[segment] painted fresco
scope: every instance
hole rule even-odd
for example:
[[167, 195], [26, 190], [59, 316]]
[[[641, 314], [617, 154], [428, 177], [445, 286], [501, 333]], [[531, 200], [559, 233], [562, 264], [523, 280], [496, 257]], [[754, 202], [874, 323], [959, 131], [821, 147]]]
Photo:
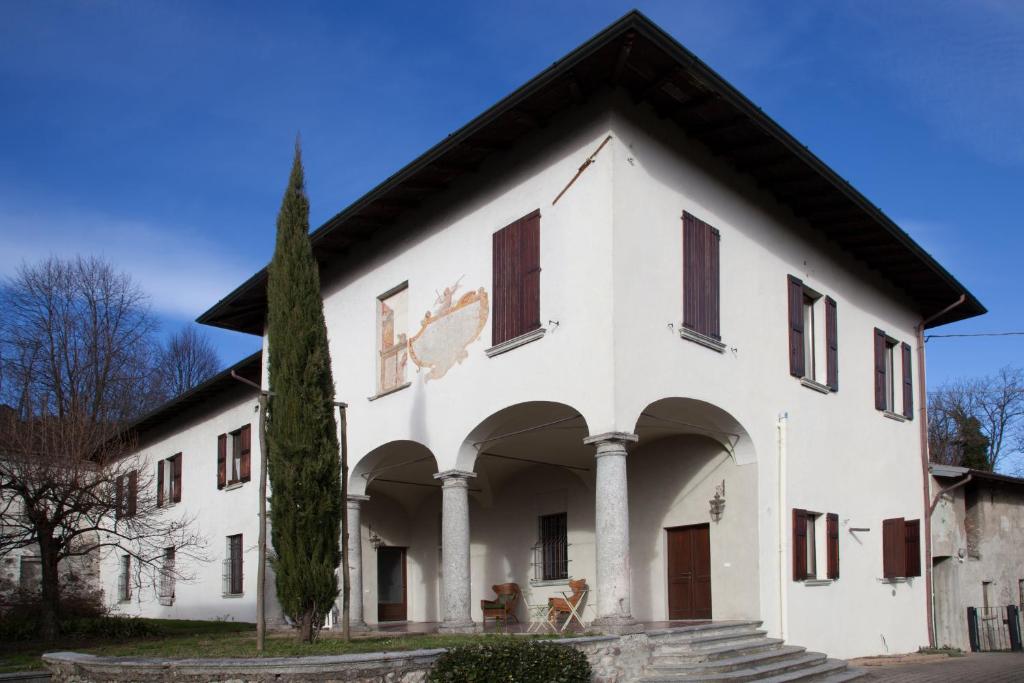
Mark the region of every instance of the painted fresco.
[[394, 389], [404, 384], [408, 357], [407, 348], [407, 311], [408, 289], [406, 288], [378, 301], [378, 337], [379, 363], [378, 392], [383, 393]]
[[419, 332], [409, 340], [409, 357], [420, 368], [429, 369], [426, 380], [441, 378], [453, 367], [468, 357], [467, 347], [478, 339], [487, 322], [489, 307], [487, 292], [482, 288], [464, 294], [456, 300], [455, 295], [460, 286], [457, 281], [452, 287], [447, 287], [435, 302], [435, 308], [424, 315]]

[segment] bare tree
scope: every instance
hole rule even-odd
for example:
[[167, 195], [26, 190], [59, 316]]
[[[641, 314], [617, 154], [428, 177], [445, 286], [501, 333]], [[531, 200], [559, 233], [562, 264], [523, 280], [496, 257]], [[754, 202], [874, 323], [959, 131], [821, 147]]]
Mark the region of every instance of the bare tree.
[[1024, 369], [1006, 366], [993, 375], [979, 378], [958, 380], [945, 385], [931, 393], [929, 400], [929, 442], [932, 462], [961, 465], [964, 448], [980, 440], [966, 431], [964, 425], [974, 425], [972, 418], [977, 421], [977, 426], [987, 443], [985, 450], [986, 469], [997, 470], [1010, 458], [1024, 453]]
[[[0, 413], [0, 557], [19, 548], [38, 546], [42, 578], [42, 636], [53, 639], [58, 633], [61, 599], [58, 565], [63, 560], [109, 549], [133, 557], [136, 581], [165, 570], [164, 549], [173, 547], [177, 556], [203, 559], [204, 540], [191, 531], [193, 520], [170, 515], [157, 507], [151, 471], [136, 454], [124, 427], [134, 417], [151, 408], [161, 393], [154, 372], [155, 325], [143, 293], [129, 278], [101, 260], [81, 257], [72, 260], [50, 259], [33, 266], [22, 266], [15, 276], [4, 283], [0, 298], [4, 315], [0, 323], [0, 356], [3, 366], [2, 402], [12, 407]], [[171, 569], [186, 579], [181, 561]]]
[[169, 399], [184, 393], [216, 374], [220, 367], [220, 361], [210, 340], [193, 325], [188, 325], [170, 337], [162, 349], [157, 366], [159, 384], [165, 398]]

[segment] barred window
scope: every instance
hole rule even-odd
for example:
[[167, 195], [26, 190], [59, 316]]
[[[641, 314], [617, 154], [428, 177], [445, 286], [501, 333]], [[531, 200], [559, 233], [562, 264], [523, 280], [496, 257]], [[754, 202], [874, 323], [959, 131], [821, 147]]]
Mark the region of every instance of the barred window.
[[568, 571], [567, 514], [563, 513], [545, 515], [539, 516], [539, 541], [535, 548], [537, 569], [536, 578], [543, 580], [558, 580], [568, 578]]

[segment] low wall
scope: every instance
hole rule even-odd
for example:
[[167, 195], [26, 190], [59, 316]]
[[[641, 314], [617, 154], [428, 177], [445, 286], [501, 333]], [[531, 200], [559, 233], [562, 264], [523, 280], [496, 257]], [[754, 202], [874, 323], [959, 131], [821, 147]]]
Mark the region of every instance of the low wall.
[[[151, 659], [120, 657], [105, 657], [69, 652], [48, 653], [42, 656], [56, 683], [115, 683], [142, 682], [205, 683], [212, 681], [243, 683], [317, 682], [322, 683], [422, 683], [437, 659], [447, 649], [427, 649], [410, 651], [309, 657], [248, 659]], [[646, 634], [620, 636], [601, 636], [570, 638], [553, 642], [580, 650], [586, 655], [592, 667], [594, 683], [622, 683], [634, 679], [650, 656], [651, 646]]]

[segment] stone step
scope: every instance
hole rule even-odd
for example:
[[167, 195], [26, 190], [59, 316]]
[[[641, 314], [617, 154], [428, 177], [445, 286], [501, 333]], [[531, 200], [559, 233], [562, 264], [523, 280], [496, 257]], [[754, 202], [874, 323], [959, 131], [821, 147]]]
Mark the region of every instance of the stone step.
[[[819, 668], [828, 662], [824, 654], [805, 652], [800, 655], [745, 668], [722, 672], [712, 672], [696, 670], [685, 673], [674, 672], [656, 673], [647, 673], [638, 679], [644, 683], [680, 683], [700, 681], [711, 682], [719, 681], [733, 683], [740, 683], [750, 681], [770, 681], [777, 683], [787, 681], [814, 680], [797, 676], [791, 679], [783, 678], [788, 673], [798, 674], [804, 671]], [[838, 662], [840, 668], [845, 666], [845, 662]]]
[[710, 631], [703, 633], [697, 633], [691, 634], [684, 638], [660, 641], [653, 643], [659, 650], [667, 652], [691, 652], [699, 647], [721, 645], [730, 641], [745, 641], [766, 637], [766, 631], [747, 627], [739, 629]]
[[857, 669], [849, 669], [845, 661], [832, 659], [827, 659], [823, 664], [801, 670], [793, 671], [763, 679], [760, 683], [843, 683], [861, 678], [867, 675], [865, 671]]
[[783, 646], [748, 654], [737, 654], [733, 656], [700, 662], [678, 663], [666, 660], [661, 656], [656, 655], [648, 670], [652, 673], [690, 673], [694, 672], [711, 673], [720, 673], [779, 663], [783, 660], [793, 660], [798, 658], [806, 652], [806, 648], [795, 646]]
[[694, 646], [686, 650], [677, 650], [667, 651], [661, 648], [655, 651], [654, 657], [681, 663], [695, 663], [751, 654], [772, 650], [784, 645], [784, 641], [779, 639], [759, 637], [739, 640], [717, 641], [704, 645]]

